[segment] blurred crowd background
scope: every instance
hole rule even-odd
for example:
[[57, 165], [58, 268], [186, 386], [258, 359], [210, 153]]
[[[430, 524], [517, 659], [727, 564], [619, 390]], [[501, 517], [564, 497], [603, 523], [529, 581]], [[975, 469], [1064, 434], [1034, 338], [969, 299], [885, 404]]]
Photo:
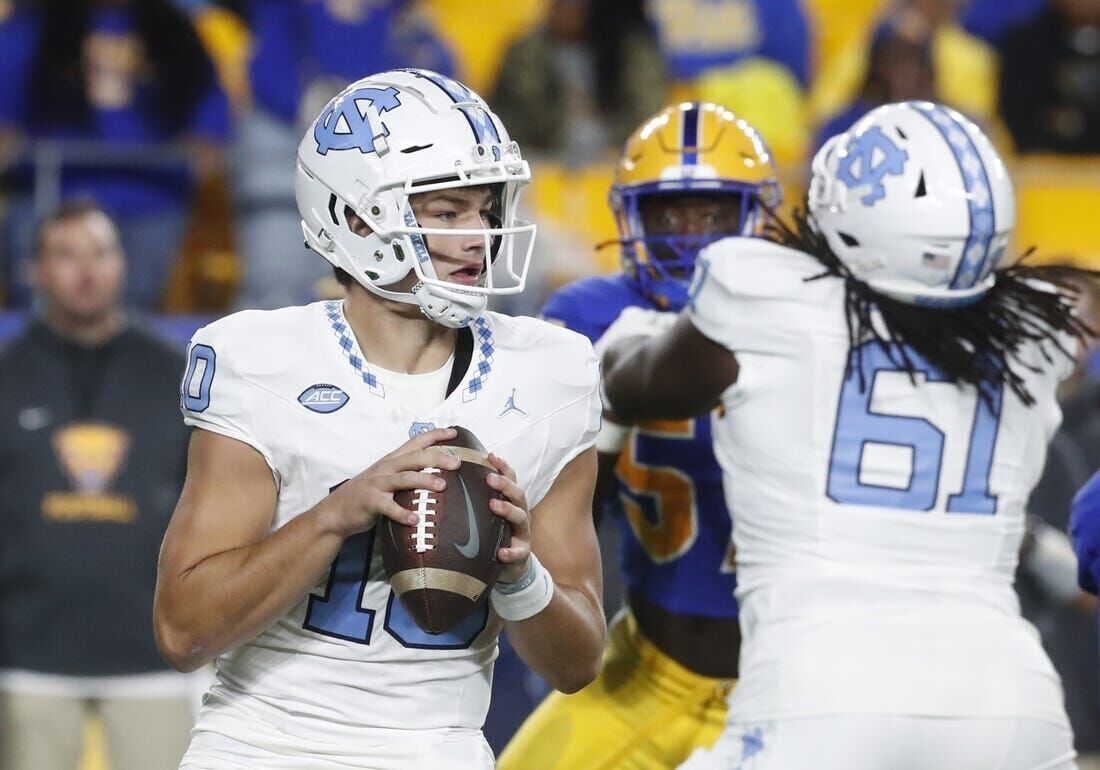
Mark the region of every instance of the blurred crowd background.
[[300, 248], [292, 190], [293, 154], [304, 127], [329, 97], [352, 79], [394, 66], [426, 67], [457, 77], [486, 97], [534, 163], [534, 182], [526, 196], [528, 212], [542, 228], [535, 284], [513, 310], [534, 311], [552, 288], [578, 275], [615, 270], [617, 250], [592, 247], [616, 236], [606, 197], [616, 151], [638, 121], [672, 100], [699, 98], [721, 102], [754, 124], [768, 140], [784, 174], [787, 205], [800, 201], [813, 149], [873, 105], [908, 98], [935, 98], [959, 109], [991, 131], [1013, 163], [1021, 211], [1017, 247], [1039, 246], [1043, 258], [1096, 263], [1100, 254], [1091, 216], [1100, 199], [1100, 54], [1100, 0], [428, 0], [0, 0], [0, 142], [3, 296], [6, 309], [26, 308], [31, 301], [24, 270], [34, 218], [74, 195], [94, 197], [117, 219], [130, 264], [126, 299], [152, 312], [218, 314], [232, 309], [298, 303], [332, 291], [323, 266]]
[[[277, 307], [339, 294], [327, 264], [303, 249], [293, 191], [294, 153], [304, 129], [328, 99], [350, 81], [390, 67], [425, 67], [459, 78], [488, 99], [532, 163], [533, 180], [523, 205], [540, 226], [530, 288], [504, 310], [534, 314], [551, 291], [576, 277], [618, 269], [618, 249], [595, 247], [618, 238], [606, 200], [616, 155], [625, 137], [642, 119], [673, 100], [706, 99], [722, 103], [757, 127], [769, 143], [781, 170], [787, 209], [802, 200], [813, 150], [872, 106], [902, 99], [935, 99], [957, 108], [986, 128], [1010, 163], [1020, 206], [1015, 251], [1037, 247], [1035, 259], [1100, 267], [1100, 0], [235, 0], [0, 0], [0, 340], [20, 333], [37, 301], [28, 272], [36, 250], [36, 222], [66, 201], [93, 199], [114, 219], [127, 265], [123, 304], [152, 322], [180, 348], [198, 324], [236, 309]], [[1032, 503], [1035, 554], [1020, 576], [1021, 597], [1063, 675], [1080, 751], [1100, 754], [1095, 608], [1065, 579], [1064, 533], [1071, 494], [1100, 464], [1100, 362], [1088, 351], [1066, 394], [1067, 424], [1056, 440], [1046, 474]], [[1081, 305], [1087, 319], [1100, 320], [1100, 291], [1085, 285]], [[498, 714], [487, 728], [498, 747], [513, 722]], [[82, 766], [101, 767], [94, 744]], [[618, 602], [613, 574], [609, 582], [609, 608]]]

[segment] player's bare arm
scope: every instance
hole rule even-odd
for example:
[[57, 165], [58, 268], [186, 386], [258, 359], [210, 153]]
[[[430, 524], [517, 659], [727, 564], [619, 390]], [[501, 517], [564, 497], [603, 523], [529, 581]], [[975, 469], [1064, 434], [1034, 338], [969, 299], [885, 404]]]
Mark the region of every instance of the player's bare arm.
[[499, 580], [510, 584], [520, 580], [529, 568], [531, 551], [553, 578], [553, 597], [544, 610], [525, 620], [506, 622], [506, 632], [523, 661], [558, 690], [571, 694], [591, 682], [598, 672], [606, 634], [602, 603], [602, 572], [599, 549], [591, 517], [591, 504], [596, 478], [596, 452], [593, 447], [579, 454], [565, 466], [542, 501], [528, 513], [525, 491], [516, 483], [516, 474], [504, 459], [490, 454], [490, 460], [499, 472], [488, 477], [488, 483], [507, 499], [492, 501], [491, 510], [511, 523], [513, 534], [511, 547], [500, 550], [500, 560], [506, 564]]
[[427, 467], [457, 469], [460, 460], [431, 447], [434, 443], [454, 437], [452, 429], [437, 429], [414, 437], [341, 486], [311, 509], [270, 534], [278, 488], [262, 455], [248, 444], [199, 428], [193, 432], [189, 452], [187, 478], [161, 548], [154, 608], [154, 625], [158, 646], [169, 664], [182, 671], [192, 671], [223, 652], [249, 641], [288, 611], [325, 575], [346, 537], [372, 527], [379, 515], [413, 525], [417, 516], [394, 502], [393, 492], [404, 489], [443, 489], [444, 480], [418, 470]]
[[738, 364], [732, 353], [700, 332], [683, 312], [669, 331], [654, 337], [625, 337], [612, 343], [603, 356], [603, 366], [605, 390], [617, 419], [627, 424], [658, 418], [677, 419], [687, 418], [708, 412], [718, 406], [722, 392], [737, 381]]

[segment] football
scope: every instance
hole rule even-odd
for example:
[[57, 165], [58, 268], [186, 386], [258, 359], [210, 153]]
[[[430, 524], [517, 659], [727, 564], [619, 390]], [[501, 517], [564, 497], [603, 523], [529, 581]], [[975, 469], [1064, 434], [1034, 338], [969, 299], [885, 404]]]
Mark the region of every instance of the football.
[[408, 526], [384, 518], [380, 535], [383, 562], [394, 592], [420, 628], [431, 634], [441, 634], [453, 628], [484, 602], [502, 567], [497, 557], [499, 548], [511, 542], [511, 525], [490, 511], [489, 501], [500, 494], [487, 485], [486, 476], [495, 470], [488, 461], [488, 452], [470, 430], [453, 425], [459, 435], [437, 446], [459, 457], [462, 463], [457, 471], [423, 469], [428, 472], [443, 474], [447, 487], [441, 492], [421, 489], [400, 491], [393, 496], [398, 504], [419, 514], [418, 525]]

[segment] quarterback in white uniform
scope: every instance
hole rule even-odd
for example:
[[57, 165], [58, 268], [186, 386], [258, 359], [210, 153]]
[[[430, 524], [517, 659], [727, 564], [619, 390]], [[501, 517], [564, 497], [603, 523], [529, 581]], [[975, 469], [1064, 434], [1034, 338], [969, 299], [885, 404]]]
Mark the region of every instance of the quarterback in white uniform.
[[1024, 527], [1024, 506], [1043, 466], [1047, 443], [1061, 420], [1055, 389], [1071, 369], [1075, 335], [1084, 333], [1066, 297], [1047, 281], [1060, 279], [1059, 271], [1016, 266], [997, 270], [1015, 219], [1012, 187], [1002, 162], [979, 129], [959, 114], [934, 104], [914, 102], [881, 107], [829, 142], [814, 161], [808, 216], [796, 216], [797, 231], [773, 223], [772, 240], [726, 239], [705, 250], [696, 269], [692, 302], [670, 331], [645, 341], [636, 334], [660, 326], [651, 319], [621, 318], [604, 360], [610, 409], [621, 420], [680, 417], [721, 402], [714, 438], [734, 527], [743, 641], [739, 685], [731, 696], [728, 728], [716, 746], [682, 765], [693, 770], [1032, 770], [1073, 768], [1074, 753], [1059, 680], [1033, 628], [1021, 618], [1012, 584]]
[[[596, 468], [593, 444], [600, 420], [597, 360], [586, 338], [540, 321], [487, 312], [487, 296], [522, 290], [534, 226], [514, 221], [516, 196], [530, 174], [518, 148], [480, 98], [460, 84], [428, 71], [386, 72], [355, 82], [333, 100], [303, 138], [299, 149], [297, 195], [307, 245], [333, 263], [348, 291], [347, 299], [265, 312], [244, 310], [196, 332], [181, 390], [185, 421], [193, 427], [187, 481], [162, 549], [156, 599], [156, 631], [161, 650], [172, 664], [187, 671], [215, 659], [217, 679], [205, 700], [182, 768], [492, 768], [494, 759], [480, 732], [488, 705], [497, 638], [503, 627], [526, 663], [560, 690], [576, 691], [595, 676], [605, 635], [598, 550], [589, 513]], [[388, 583], [374, 535], [378, 516], [412, 524], [418, 516], [393, 502], [396, 490], [440, 489], [444, 479], [423, 469], [457, 467], [459, 461], [434, 446], [455, 435], [449, 425], [468, 427], [491, 452], [489, 484], [505, 496], [489, 507], [512, 524], [512, 545], [497, 552], [505, 566], [488, 604], [444, 635], [425, 634], [408, 616]]]

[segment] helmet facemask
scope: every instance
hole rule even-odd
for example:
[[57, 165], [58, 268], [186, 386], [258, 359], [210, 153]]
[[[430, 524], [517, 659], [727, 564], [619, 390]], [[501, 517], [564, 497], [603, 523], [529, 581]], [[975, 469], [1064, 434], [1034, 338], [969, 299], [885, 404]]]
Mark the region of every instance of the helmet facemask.
[[[770, 151], [752, 126], [721, 105], [711, 102], [680, 102], [664, 108], [641, 123], [624, 144], [609, 199], [619, 231], [623, 273], [633, 286], [660, 308], [677, 311], [687, 304], [691, 278], [699, 252], [714, 242], [725, 237], [758, 235], [767, 209], [775, 209], [782, 197]], [[699, 210], [682, 212], [685, 216], [660, 217], [663, 205], [669, 212], [682, 202], [697, 200], [700, 206], [714, 204], [714, 219], [708, 222], [698, 219]]]
[[756, 234], [760, 224], [762, 211], [757, 185], [726, 181], [713, 181], [707, 184], [690, 185], [682, 183], [675, 186], [655, 184], [616, 188], [612, 193], [612, 205], [620, 225], [623, 269], [637, 284], [641, 291], [663, 309], [678, 311], [686, 305], [690, 283], [696, 260], [702, 249], [721, 238]]

